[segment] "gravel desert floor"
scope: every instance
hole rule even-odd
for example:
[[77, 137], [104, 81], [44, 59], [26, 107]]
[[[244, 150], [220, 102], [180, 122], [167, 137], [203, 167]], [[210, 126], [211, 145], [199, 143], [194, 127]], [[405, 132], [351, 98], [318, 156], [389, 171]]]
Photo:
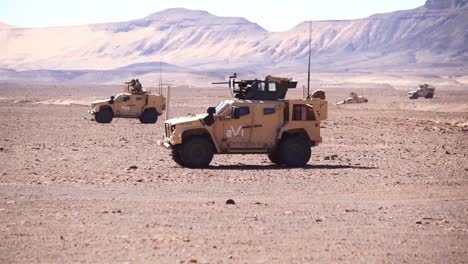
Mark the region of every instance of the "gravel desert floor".
[[[334, 106], [334, 102], [345, 99], [351, 91], [344, 89], [328, 89], [329, 119], [322, 123], [323, 143], [312, 150], [312, 158], [306, 168], [290, 169], [273, 166], [264, 155], [218, 155], [207, 169], [187, 169], [174, 164], [169, 152], [156, 144], [163, 132], [163, 115], [156, 124], [144, 125], [134, 119], [116, 119], [110, 124], [96, 124], [87, 112], [91, 100], [108, 97], [121, 91], [114, 86], [89, 87], [8, 85], [2, 84], [0, 92], [0, 263], [7, 263], [268, 263], [468, 263], [468, 91], [437, 91], [434, 99], [408, 100], [405, 91], [378, 89], [358, 90], [370, 99], [368, 104]], [[205, 112], [207, 107], [230, 97], [224, 88], [174, 88], [171, 104], [171, 116]], [[289, 97], [300, 97], [300, 91], [292, 91]], [[227, 199], [233, 199], [236, 205], [226, 205]]]

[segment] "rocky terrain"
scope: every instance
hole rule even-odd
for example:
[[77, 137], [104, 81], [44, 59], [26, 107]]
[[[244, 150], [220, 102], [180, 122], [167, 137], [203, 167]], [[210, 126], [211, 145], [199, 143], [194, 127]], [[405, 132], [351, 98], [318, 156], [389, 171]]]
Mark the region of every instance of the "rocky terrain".
[[[20, 28], [0, 26], [0, 49], [7, 52], [0, 53], [0, 80], [13, 81], [31, 81], [45, 83], [119, 83], [124, 79], [137, 75], [142, 79], [154, 82], [160, 61], [173, 65], [164, 70], [171, 80], [187, 79], [192, 81], [202, 78], [211, 79], [215, 76], [226, 76], [234, 71], [253, 76], [287, 72], [303, 73], [307, 63], [309, 23], [304, 22], [285, 32], [269, 32], [258, 25], [242, 18], [228, 17], [219, 17], [204, 11], [180, 9], [169, 9], [143, 18], [125, 22], [67, 27], [35, 28]], [[468, 6], [464, 0], [428, 0], [424, 6], [415, 9], [375, 15], [363, 19], [335, 21], [313, 21], [312, 68], [314, 72], [355, 72], [377, 73], [389, 71], [412, 72], [419, 71], [439, 77], [447, 76], [466, 77], [468, 12]], [[128, 69], [143, 64], [146, 70], [133, 71]], [[181, 73], [186, 75], [179, 79]]]
[[[465, 263], [468, 258], [468, 108], [466, 91], [438, 90], [434, 99], [409, 100], [405, 92], [388, 88], [360, 90], [369, 100], [368, 104], [335, 106], [334, 102], [344, 99], [351, 90], [328, 88], [329, 119], [322, 124], [323, 144], [313, 149], [313, 156], [306, 168], [288, 169], [272, 165], [264, 155], [216, 155], [210, 168], [199, 170], [181, 168], [172, 161], [168, 151], [155, 145], [163, 130], [163, 117], [154, 125], [143, 125], [133, 119], [116, 119], [110, 125], [96, 124], [87, 112], [90, 100], [107, 97], [120, 91], [117, 86], [50, 86], [1, 84], [0, 92], [0, 263], [59, 263], [80, 262], [131, 263], [315, 263], [343, 262], [442, 263]], [[226, 89], [175, 87], [173, 91], [172, 116], [206, 112], [206, 108], [230, 96]], [[300, 89], [289, 92], [289, 97], [301, 97]], [[231, 198], [235, 204], [225, 204]]]

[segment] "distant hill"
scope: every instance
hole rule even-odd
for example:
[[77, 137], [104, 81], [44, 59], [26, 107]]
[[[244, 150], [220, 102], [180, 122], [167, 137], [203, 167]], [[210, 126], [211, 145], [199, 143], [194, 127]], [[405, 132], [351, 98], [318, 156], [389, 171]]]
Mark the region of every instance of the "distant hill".
[[[17, 70], [34, 70], [43, 69], [67, 71], [88, 70], [100, 71], [121, 70], [128, 65], [145, 67], [156, 61], [164, 61], [183, 72], [203, 72], [213, 74], [234, 70], [258, 73], [285, 71], [292, 72], [304, 70], [308, 52], [308, 22], [301, 23], [290, 30], [282, 32], [269, 32], [258, 25], [243, 18], [215, 16], [205, 11], [175, 8], [156, 13], [141, 19], [123, 22], [66, 27], [37, 28], [31, 29], [0, 26], [0, 49], [4, 51], [0, 53], [0, 67]], [[356, 20], [324, 21], [314, 21], [312, 46], [314, 70], [329, 71], [378, 70], [428, 68], [447, 68], [462, 72], [467, 70], [468, 52], [468, 0], [427, 0], [425, 5], [416, 9], [376, 15]]]
[[0, 29], [10, 28], [14, 27], [13, 26], [3, 23], [0, 22]]

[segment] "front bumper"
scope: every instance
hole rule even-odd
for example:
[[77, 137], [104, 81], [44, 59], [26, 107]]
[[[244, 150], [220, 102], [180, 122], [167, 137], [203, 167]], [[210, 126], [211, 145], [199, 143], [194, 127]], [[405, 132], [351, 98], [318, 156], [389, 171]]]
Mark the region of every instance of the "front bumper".
[[156, 145], [164, 147], [168, 149], [170, 149], [174, 146], [182, 143], [182, 138], [172, 136], [174, 137], [170, 137], [172, 138], [165, 137], [161, 140], [158, 140]]
[[172, 147], [169, 140], [167, 139], [162, 139], [164, 140], [159, 140], [157, 141], [157, 145], [160, 146], [164, 147], [168, 149], [172, 148]]

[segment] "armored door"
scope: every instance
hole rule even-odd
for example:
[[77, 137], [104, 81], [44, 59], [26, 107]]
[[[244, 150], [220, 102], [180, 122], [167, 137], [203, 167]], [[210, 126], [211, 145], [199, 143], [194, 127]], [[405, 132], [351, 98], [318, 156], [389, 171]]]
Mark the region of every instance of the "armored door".
[[253, 115], [251, 106], [247, 104], [239, 104], [232, 108], [231, 118], [223, 120], [221, 140], [226, 149], [233, 152], [241, 152], [245, 149], [248, 149], [251, 137]]

